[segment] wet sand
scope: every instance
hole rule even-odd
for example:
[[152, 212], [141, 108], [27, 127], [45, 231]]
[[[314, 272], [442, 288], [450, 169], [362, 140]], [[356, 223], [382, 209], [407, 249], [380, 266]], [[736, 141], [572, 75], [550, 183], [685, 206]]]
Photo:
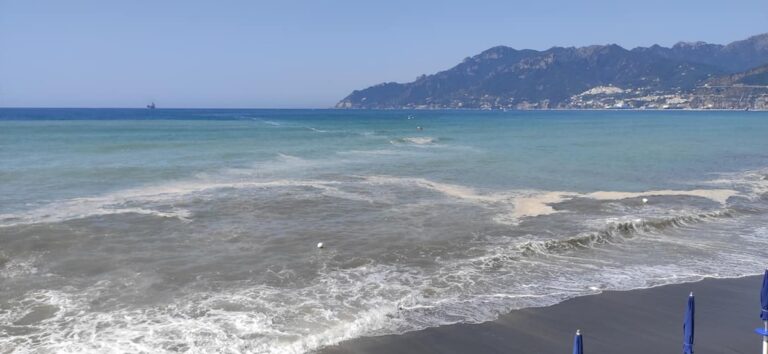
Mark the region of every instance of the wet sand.
[[692, 290], [696, 296], [695, 352], [699, 354], [712, 353], [761, 353], [761, 338], [753, 333], [753, 329], [762, 325], [759, 316], [759, 303], [760, 275], [736, 279], [706, 279], [699, 282], [664, 286], [648, 289], [618, 292], [614, 291], [571, 299], [549, 307], [524, 309], [511, 312], [494, 321], [478, 324], [460, 324], [438, 327], [399, 335], [359, 338], [322, 350], [321, 354], [383, 353], [570, 353], [574, 331], [581, 328], [586, 353], [621, 353], [625, 354], [682, 353], [682, 323], [688, 294]]

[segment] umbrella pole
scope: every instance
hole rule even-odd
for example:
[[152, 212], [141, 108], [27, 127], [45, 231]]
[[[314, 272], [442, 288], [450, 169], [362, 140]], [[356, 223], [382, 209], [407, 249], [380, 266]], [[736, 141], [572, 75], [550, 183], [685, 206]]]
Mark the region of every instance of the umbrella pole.
[[[763, 336], [763, 340], [762, 351], [763, 354], [768, 354], [768, 336]], [[767, 334], [768, 332], [768, 321], [764, 321], [764, 328], [766, 332]]]

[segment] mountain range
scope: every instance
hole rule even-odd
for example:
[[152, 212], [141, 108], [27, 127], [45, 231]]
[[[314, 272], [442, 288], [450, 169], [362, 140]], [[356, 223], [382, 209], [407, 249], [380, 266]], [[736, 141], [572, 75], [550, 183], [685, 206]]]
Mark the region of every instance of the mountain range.
[[[519, 50], [504, 46], [493, 47], [463, 61], [452, 68], [430, 75], [423, 75], [409, 83], [388, 82], [353, 92], [338, 103], [336, 108], [385, 109], [410, 108], [483, 108], [488, 109], [543, 108], [612, 108], [619, 104], [624, 108], [729, 108], [693, 97], [705, 87], [721, 85], [766, 85], [766, 72], [756, 73], [751, 70], [768, 63], [768, 33], [723, 45], [700, 42], [680, 42], [669, 48], [656, 45], [628, 50], [616, 44], [581, 47], [555, 47], [541, 51], [527, 49]], [[664, 97], [679, 106], [670, 106], [659, 99], [647, 100], [632, 100], [633, 95], [639, 97]], [[597, 100], [584, 100], [584, 95], [592, 92], [602, 94]], [[690, 106], [695, 103], [711, 105], [704, 107]], [[679, 100], [688, 102], [680, 106]], [[605, 102], [607, 94], [611, 99]], [[760, 96], [762, 91], [753, 94]]]

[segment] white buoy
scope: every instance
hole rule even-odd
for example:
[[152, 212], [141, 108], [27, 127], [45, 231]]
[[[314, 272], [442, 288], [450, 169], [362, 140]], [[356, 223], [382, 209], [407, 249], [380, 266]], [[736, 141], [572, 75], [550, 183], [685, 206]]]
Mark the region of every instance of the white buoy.
[[645, 205], [648, 201], [648, 199], [646, 198], [642, 198], [643, 205], [644, 203]]
[[317, 248], [320, 249], [324, 248], [324, 244], [321, 242], [320, 241], [317, 245]]

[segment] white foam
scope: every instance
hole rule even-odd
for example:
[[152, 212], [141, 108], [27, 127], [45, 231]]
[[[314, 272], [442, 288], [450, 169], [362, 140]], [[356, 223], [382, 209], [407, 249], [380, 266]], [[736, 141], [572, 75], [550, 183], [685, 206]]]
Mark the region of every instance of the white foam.
[[[172, 347], [185, 348], [192, 352], [221, 351], [267, 353], [303, 353], [347, 339], [354, 338], [388, 326], [398, 310], [392, 302], [371, 291], [377, 291], [382, 283], [396, 284], [392, 267], [379, 266], [335, 273], [312, 286], [295, 292], [266, 286], [210, 293], [197, 293], [179, 297], [169, 304], [160, 306], [93, 311], [89, 308], [93, 299], [101, 296], [110, 286], [110, 282], [100, 282], [82, 292], [71, 292], [56, 290], [41, 290], [30, 293], [24, 300], [14, 304], [11, 311], [0, 312], [0, 322], [13, 323], [40, 306], [54, 306], [57, 310], [54, 315], [38, 326], [44, 335], [33, 333], [24, 338], [16, 337], [0, 337], [0, 350], [4, 351], [14, 348], [19, 352], [98, 353], [147, 352], [173, 352]], [[359, 294], [359, 300], [349, 299], [350, 294]], [[399, 291], [405, 293], [409, 291], [404, 285]]]
[[202, 352], [304, 353], [360, 336], [398, 333], [451, 323], [488, 321], [512, 309], [553, 304], [571, 297], [595, 293], [604, 290], [625, 290], [698, 280], [704, 277], [737, 277], [756, 273], [754, 265], [765, 259], [763, 254], [732, 254], [695, 258], [683, 261], [667, 259], [660, 264], [629, 264], [607, 261], [596, 265], [593, 258], [565, 257], [549, 257], [545, 259], [517, 259], [516, 243], [502, 238], [497, 244], [483, 245], [482, 256], [441, 260], [433, 270], [375, 263], [355, 268], [329, 270], [323, 267], [318, 277], [303, 287], [286, 289], [259, 284], [176, 296], [168, 304], [109, 309], [93, 309], [91, 304], [122, 285], [103, 281], [83, 289], [41, 290], [28, 293], [24, 298], [10, 304], [9, 311], [0, 311], [0, 323], [13, 323], [41, 306], [53, 306], [59, 310], [36, 326], [32, 333], [0, 337], [0, 351], [78, 353], [171, 352], [175, 351]]
[[[187, 220], [192, 217], [191, 211], [180, 207], [153, 209], [152, 205], [162, 204], [171, 205], [185, 197], [193, 194], [220, 189], [271, 188], [300, 187], [307, 187], [319, 190], [325, 195], [338, 198], [371, 202], [370, 197], [363, 195], [347, 192], [335, 187], [341, 183], [337, 181], [280, 179], [268, 181], [253, 181], [211, 182], [199, 180], [183, 181], [128, 189], [93, 197], [76, 198], [54, 202], [39, 208], [25, 212], [0, 214], [0, 227], [39, 223], [49, 223], [98, 216], [118, 214], [136, 214], [151, 215], [159, 217]], [[134, 206], [137, 204], [151, 204], [141, 207]], [[293, 157], [284, 155], [287, 160]]]
[[402, 139], [404, 140], [404, 141], [415, 144], [420, 145], [430, 144], [435, 142], [436, 140], [435, 138], [431, 137], [407, 137]]
[[[21, 259], [12, 258], [3, 265], [0, 265], [0, 278], [4, 278], [8, 279], [31, 275], [38, 273], [38, 269], [36, 266], [39, 257], [34, 256]], [[0, 258], [2, 258], [3, 254], [0, 254]]]
[[[355, 183], [323, 180], [303, 180], [281, 179], [266, 181], [212, 181], [204, 175], [199, 179], [167, 183], [123, 190], [94, 197], [77, 198], [55, 202], [37, 209], [20, 213], [0, 214], [0, 226], [10, 226], [22, 224], [57, 222], [94, 216], [131, 213], [186, 220], [192, 218], [191, 211], [177, 207], [157, 209], [148, 204], [169, 204], [191, 194], [221, 189], [304, 187], [316, 189], [328, 196], [344, 199], [372, 202], [371, 196], [347, 192], [339, 188], [342, 183]], [[663, 190], [640, 192], [621, 192], [601, 191], [583, 194], [557, 191], [535, 191], [517, 190], [487, 193], [480, 192], [470, 187], [454, 184], [438, 182], [422, 178], [416, 178], [385, 176], [363, 176], [364, 182], [371, 184], [383, 184], [407, 186], [429, 189], [458, 200], [480, 204], [500, 210], [494, 221], [506, 224], [517, 224], [521, 218], [549, 215], [557, 212], [552, 205], [574, 198], [583, 197], [601, 200], [617, 200], [630, 198], [675, 195], [707, 198], [723, 204], [732, 196], [739, 195], [738, 191], [727, 189], [702, 189], [685, 191]], [[298, 157], [280, 153], [279, 160], [292, 165], [310, 163]]]
[[372, 150], [358, 150], [340, 151], [336, 153], [339, 155], [382, 155], [386, 156], [399, 155], [412, 155], [415, 153], [409, 151], [389, 149], [376, 149]]
[[318, 129], [316, 128], [307, 126], [306, 128], [314, 132], [322, 133], [326, 133], [330, 131], [326, 130]]
[[560, 191], [544, 191], [516, 190], [486, 193], [479, 192], [472, 188], [460, 185], [437, 182], [422, 178], [397, 177], [389, 176], [367, 176], [365, 180], [377, 184], [389, 184], [407, 186], [415, 186], [436, 191], [450, 197], [465, 201], [477, 203], [500, 209], [500, 213], [492, 219], [497, 222], [505, 224], [517, 224], [523, 218], [549, 215], [557, 212], [553, 205], [576, 198], [588, 198], [598, 200], [618, 200], [643, 197], [664, 196], [691, 196], [709, 199], [719, 203], [725, 205], [729, 198], [742, 194], [738, 191], [730, 189], [662, 190], [654, 190], [641, 192], [600, 191], [588, 193], [583, 193]]
[[498, 208], [503, 212], [493, 219], [499, 223], [514, 224], [518, 222], [520, 218], [547, 215], [557, 212], [552, 205], [563, 201], [576, 194], [567, 192], [548, 192], [521, 190], [490, 193], [481, 193], [472, 188], [460, 185], [437, 182], [422, 178], [409, 178], [385, 176], [370, 176], [365, 178], [372, 183], [410, 185], [433, 190], [450, 197], [469, 202], [479, 203]]
[[413, 145], [420, 146], [432, 145], [438, 141], [438, 139], [433, 137], [423, 136], [417, 137], [406, 137], [395, 140], [391, 140], [390, 143], [396, 145], [404, 143]]
[[361, 177], [373, 184], [384, 184], [406, 186], [415, 186], [436, 191], [448, 196], [463, 200], [471, 201], [490, 202], [497, 202], [502, 200], [506, 197], [489, 195], [484, 195], [477, 192], [472, 188], [459, 185], [437, 182], [422, 178], [397, 177], [393, 176], [363, 176]]
[[[222, 181], [210, 180], [211, 176], [201, 174], [198, 179], [179, 181], [128, 189], [91, 197], [76, 198], [54, 202], [36, 209], [18, 213], [0, 214], [0, 227], [36, 223], [47, 223], [105, 215], [132, 213], [187, 220], [193, 217], [191, 211], [180, 207], [154, 209], [154, 205], [171, 205], [190, 195], [220, 189], [305, 187], [315, 189], [328, 196], [351, 200], [372, 202], [370, 195], [347, 192], [340, 188], [343, 184], [354, 184], [354, 181], [280, 179], [265, 181]], [[544, 215], [555, 211], [547, 205], [560, 201], [565, 194], [558, 192], [523, 192], [483, 194], [465, 186], [437, 182], [421, 178], [409, 178], [382, 176], [363, 177], [365, 183], [372, 184], [408, 185], [429, 189], [459, 200], [501, 207], [515, 217]], [[285, 154], [279, 154], [280, 159], [292, 163], [305, 163], [303, 159]]]
[[605, 191], [600, 191], [584, 194], [584, 197], [600, 200], [617, 200], [642, 197], [665, 196], [691, 196], [704, 198], [712, 200], [724, 205], [730, 197], [736, 196], [740, 194], [738, 191], [727, 189], [698, 189], [696, 190], [654, 190], [643, 192], [627, 192]]
[[742, 191], [742, 195], [750, 198], [754, 198], [768, 193], [768, 169], [763, 169], [759, 170], [753, 170], [734, 173], [722, 173], [719, 178], [705, 182], [705, 184], [726, 187]]
[[[33, 210], [17, 213], [0, 214], [0, 227], [4, 227], [40, 223], [48, 223], [99, 216], [118, 214], [136, 214], [151, 215], [164, 218], [176, 218], [184, 220], [190, 217], [190, 211], [182, 208], [174, 208], [169, 211], [154, 210], [146, 208], [134, 207], [123, 205], [128, 201], [137, 199], [124, 199], [126, 195], [114, 194], [97, 197], [79, 198], [55, 202]], [[135, 197], [139, 198], [145, 197], [157, 200], [160, 195], [148, 195]]]
[[518, 218], [523, 217], [546, 215], [552, 214], [557, 211], [551, 206], [564, 201], [573, 194], [565, 192], [543, 192], [531, 195], [518, 197], [514, 199], [514, 216]]

